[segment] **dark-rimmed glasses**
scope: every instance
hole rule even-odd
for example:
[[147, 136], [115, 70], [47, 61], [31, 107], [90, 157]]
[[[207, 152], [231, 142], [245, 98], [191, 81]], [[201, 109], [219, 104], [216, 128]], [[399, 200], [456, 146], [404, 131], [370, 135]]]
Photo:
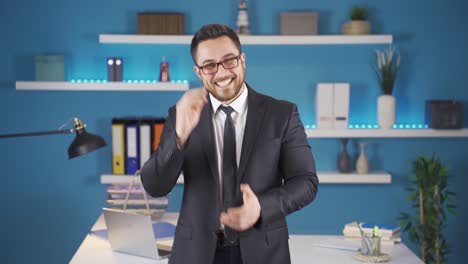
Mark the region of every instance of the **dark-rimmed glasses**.
[[205, 65], [201, 66], [196, 66], [206, 75], [213, 74], [217, 72], [220, 64], [221, 65], [222, 65], [224, 69], [231, 69], [235, 68], [239, 66], [239, 60], [242, 54], [239, 55], [234, 57], [231, 57], [216, 63], [209, 63]]

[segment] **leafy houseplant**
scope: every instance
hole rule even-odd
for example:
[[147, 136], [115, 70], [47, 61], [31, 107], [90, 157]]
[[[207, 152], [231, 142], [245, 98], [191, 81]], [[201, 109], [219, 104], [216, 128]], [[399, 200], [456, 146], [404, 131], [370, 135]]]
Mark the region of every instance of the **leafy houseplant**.
[[383, 94], [392, 95], [395, 82], [400, 66], [400, 54], [396, 51], [394, 46], [390, 46], [383, 50], [376, 50], [376, 64], [374, 69]]
[[367, 7], [358, 5], [354, 5], [349, 11], [349, 18], [352, 20], [343, 24], [342, 29], [342, 34], [353, 35], [365, 35], [370, 33], [371, 29], [370, 24], [367, 20], [369, 16], [369, 11]]
[[390, 46], [383, 50], [376, 50], [376, 64], [374, 67], [383, 95], [378, 97], [378, 123], [382, 129], [391, 129], [395, 123], [396, 107], [396, 98], [392, 95], [395, 82], [400, 66], [400, 56], [398, 52], [396, 52], [394, 46]]
[[430, 159], [423, 155], [414, 160], [412, 168], [414, 175], [410, 177], [410, 181], [416, 186], [407, 188], [409, 194], [407, 198], [411, 203], [413, 209], [418, 213], [401, 213], [400, 218], [400, 224], [403, 228], [403, 232], [407, 232], [409, 239], [421, 246], [421, 256], [424, 263], [442, 263], [447, 261], [450, 248], [442, 231], [446, 224], [445, 222], [447, 213], [455, 214], [455, 208], [454, 201], [455, 193], [448, 190], [448, 170], [434, 154]]
[[349, 14], [351, 20], [367, 20], [369, 13], [368, 9], [364, 6], [357, 5], [355, 6], [354, 6], [350, 9]]

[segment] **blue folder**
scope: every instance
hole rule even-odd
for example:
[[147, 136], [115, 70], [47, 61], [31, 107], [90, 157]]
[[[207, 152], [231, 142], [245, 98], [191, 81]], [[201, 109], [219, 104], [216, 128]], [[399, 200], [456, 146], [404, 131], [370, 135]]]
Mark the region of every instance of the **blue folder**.
[[126, 146], [125, 159], [125, 174], [129, 175], [133, 175], [139, 168], [140, 164], [139, 157], [140, 159], [139, 140], [139, 125], [135, 123], [126, 124], [125, 131], [125, 142]]

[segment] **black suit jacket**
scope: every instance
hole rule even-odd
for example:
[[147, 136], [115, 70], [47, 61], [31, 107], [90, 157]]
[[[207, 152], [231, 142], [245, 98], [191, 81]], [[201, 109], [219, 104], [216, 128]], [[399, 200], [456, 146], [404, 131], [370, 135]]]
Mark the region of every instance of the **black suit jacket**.
[[[313, 200], [317, 192], [318, 184], [314, 161], [296, 105], [260, 94], [248, 86], [248, 111], [239, 166], [238, 181], [248, 183], [258, 198], [261, 208], [261, 217], [254, 227], [240, 233], [239, 238], [243, 264], [283, 264], [290, 263], [287, 226], [285, 216], [304, 207]], [[212, 121], [212, 107], [209, 102], [204, 107], [198, 124], [181, 150], [177, 147], [175, 128], [175, 106], [170, 109], [158, 149], [145, 164], [141, 172], [141, 180], [146, 191], [153, 196], [163, 196], [170, 192], [183, 169], [184, 176], [184, 189], [181, 209], [176, 231], [172, 254], [169, 264], [211, 264], [214, 257], [221, 209], [219, 194], [219, 178], [216, 159]]]

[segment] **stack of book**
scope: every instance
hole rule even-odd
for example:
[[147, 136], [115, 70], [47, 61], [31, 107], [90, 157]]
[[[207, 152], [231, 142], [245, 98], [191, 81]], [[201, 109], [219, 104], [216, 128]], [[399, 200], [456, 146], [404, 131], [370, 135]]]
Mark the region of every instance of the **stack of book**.
[[[374, 226], [377, 226], [381, 235], [381, 242], [401, 242], [401, 233], [400, 226], [396, 225], [389, 224], [367, 223], [361, 222], [361, 227], [364, 233], [368, 236], [372, 236], [374, 230]], [[343, 235], [347, 238], [361, 238], [361, 233], [358, 226], [358, 222], [353, 222], [345, 224], [343, 231]]]
[[[129, 186], [130, 185], [124, 184], [110, 184], [107, 188], [108, 197], [106, 201], [109, 208], [123, 210], [126, 203], [126, 210], [131, 212], [146, 213], [148, 209], [147, 208], [147, 204], [144, 195], [145, 191], [141, 185], [142, 184], [136, 184], [131, 187], [127, 200], [126, 198]], [[148, 194], [146, 194], [148, 205], [150, 215], [154, 217], [162, 216], [166, 210], [168, 206], [168, 198], [165, 196], [156, 198], [152, 197]]]

